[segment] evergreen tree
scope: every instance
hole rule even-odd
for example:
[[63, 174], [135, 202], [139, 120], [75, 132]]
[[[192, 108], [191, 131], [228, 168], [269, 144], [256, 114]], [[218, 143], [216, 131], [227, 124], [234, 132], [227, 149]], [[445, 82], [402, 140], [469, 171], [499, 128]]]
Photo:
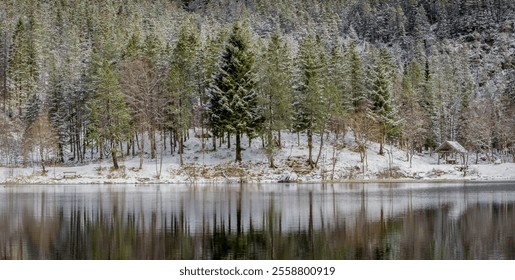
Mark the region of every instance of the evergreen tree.
[[58, 147], [59, 149], [59, 161], [64, 163], [64, 146], [67, 144], [70, 120], [69, 117], [69, 111], [73, 105], [68, 103], [73, 97], [68, 91], [68, 89], [65, 84], [66, 80], [64, 72], [65, 65], [62, 65], [60, 69], [55, 65], [55, 61], [52, 62], [51, 73], [49, 84], [49, 89], [47, 95], [48, 112], [50, 121], [56, 129], [59, 139]]
[[17, 109], [19, 116], [22, 116], [22, 110], [27, 99], [30, 96], [35, 92], [38, 80], [38, 69], [36, 48], [34, 38], [33, 30], [31, 30], [31, 25], [24, 23], [20, 18], [17, 24], [12, 40], [8, 73], [10, 84], [11, 99], [12, 97], [14, 99], [10, 105], [11, 108]]
[[346, 54], [346, 59], [349, 64], [347, 79], [348, 79], [347, 85], [348, 87], [347, 92], [349, 92], [350, 97], [352, 105], [352, 111], [356, 113], [356, 112], [365, 111], [369, 105], [367, 102], [367, 97], [365, 85], [364, 83], [365, 79], [365, 73], [362, 64], [362, 60], [360, 55], [358, 52], [356, 44], [352, 42], [349, 47]]
[[296, 123], [295, 128], [296, 131], [306, 131], [308, 144], [308, 163], [312, 168], [316, 165], [313, 159], [313, 133], [320, 129], [328, 116], [325, 106], [329, 100], [326, 100], [323, 76], [325, 72], [326, 62], [325, 54], [322, 47], [319, 39], [309, 35], [301, 42], [299, 53], [299, 75], [296, 90], [297, 90], [295, 104]]
[[119, 169], [118, 160], [118, 146], [119, 142], [125, 140], [131, 135], [130, 118], [130, 112], [125, 102], [118, 80], [118, 76], [113, 66], [104, 59], [101, 66], [98, 70], [97, 77], [97, 87], [96, 92], [90, 103], [91, 115], [91, 122], [89, 125], [89, 134], [90, 140], [95, 141], [97, 145], [103, 146], [105, 144], [109, 145], [114, 168]]
[[[401, 147], [406, 147], [407, 153], [407, 159], [412, 165], [412, 158], [415, 152], [415, 150], [420, 144], [421, 135], [425, 134], [424, 120], [420, 106], [420, 97], [413, 84], [416, 80], [411, 77], [410, 68], [407, 68], [403, 75], [402, 86], [402, 93], [400, 99], [400, 108], [403, 116], [402, 123], [401, 134], [403, 142], [401, 143]], [[415, 61], [412, 65], [417, 65]]]
[[386, 136], [391, 133], [393, 128], [395, 127], [397, 118], [392, 97], [393, 69], [390, 56], [387, 50], [383, 48], [380, 51], [379, 58], [372, 72], [372, 90], [371, 95], [373, 103], [373, 110], [377, 117], [379, 125], [379, 141], [380, 145], [379, 154], [383, 156], [384, 152], [383, 149]]
[[[224, 28], [214, 37], [208, 36], [206, 44], [202, 52], [202, 57], [201, 55], [203, 77], [202, 90], [203, 96], [201, 99], [202, 103], [207, 105], [203, 109], [206, 119], [208, 119], [212, 134], [213, 146], [213, 150], [216, 150], [216, 137], [223, 137], [222, 120], [217, 117], [222, 113], [220, 101], [221, 96], [219, 96], [218, 92], [211, 90], [211, 86], [214, 76], [220, 67], [220, 59], [221, 53], [224, 47], [224, 43], [226, 40], [226, 34]], [[213, 115], [211, 112], [217, 112]]]
[[151, 60], [152, 63], [157, 64], [158, 61], [160, 57], [160, 55], [162, 51], [162, 44], [159, 38], [156, 34], [152, 32], [152, 33], [148, 34], [145, 39], [143, 45], [143, 52], [147, 58]]
[[40, 115], [42, 102], [38, 94], [35, 93], [34, 92], [26, 103], [24, 109], [24, 114], [23, 119], [27, 128], [33, 123], [37, 120]]
[[167, 109], [171, 117], [170, 123], [172, 127], [177, 133], [177, 139], [179, 144], [178, 151], [181, 165], [183, 164], [184, 140], [187, 131], [191, 126], [194, 106], [196, 94], [199, 92], [197, 88], [199, 86], [198, 79], [199, 75], [198, 70], [198, 55], [199, 41], [196, 30], [191, 30], [192, 28], [186, 23], [181, 28], [178, 41], [173, 53], [172, 63], [169, 74], [169, 93], [170, 103]]
[[141, 52], [142, 47], [140, 41], [140, 37], [138, 32], [134, 32], [131, 36], [123, 53], [123, 59], [130, 59], [138, 56]]
[[331, 101], [330, 103], [333, 109], [330, 113], [331, 115], [331, 128], [333, 132], [337, 134], [341, 133], [345, 133], [345, 119], [347, 118], [351, 108], [352, 107], [350, 95], [347, 91], [348, 87], [348, 81], [346, 77], [348, 73], [348, 62], [344, 54], [341, 44], [337, 40], [334, 41], [327, 67], [326, 82], [325, 86]]
[[[266, 145], [270, 166], [274, 168], [274, 146], [280, 146], [281, 140], [280, 138], [281, 130], [289, 128], [292, 116], [292, 102], [293, 94], [291, 66], [288, 47], [283, 41], [278, 30], [276, 30], [271, 37], [262, 59], [261, 75], [259, 84], [261, 99], [261, 106], [263, 107], [264, 127], [264, 131], [266, 135]], [[273, 137], [274, 131], [278, 138]]]
[[254, 55], [250, 48], [249, 39], [246, 35], [246, 26], [241, 26], [240, 23], [235, 23], [221, 59], [220, 67], [216, 73], [212, 82], [210, 104], [211, 123], [213, 128], [235, 134], [236, 138], [236, 161], [241, 163], [241, 137], [243, 133], [252, 135], [262, 122], [259, 111], [254, 70]]

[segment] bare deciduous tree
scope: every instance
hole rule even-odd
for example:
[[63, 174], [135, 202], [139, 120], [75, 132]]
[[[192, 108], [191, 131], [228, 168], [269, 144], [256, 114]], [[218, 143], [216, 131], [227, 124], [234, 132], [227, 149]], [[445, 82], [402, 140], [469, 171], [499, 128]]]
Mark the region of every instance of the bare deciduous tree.
[[121, 79], [121, 85], [127, 101], [133, 112], [133, 120], [141, 135], [139, 148], [140, 158], [140, 169], [142, 169], [145, 146], [145, 132], [148, 132], [151, 143], [151, 157], [155, 159], [155, 133], [160, 123], [162, 123], [163, 114], [162, 114], [165, 102], [162, 102], [159, 89], [163, 76], [147, 59], [141, 58], [137, 58], [127, 62], [123, 65]]

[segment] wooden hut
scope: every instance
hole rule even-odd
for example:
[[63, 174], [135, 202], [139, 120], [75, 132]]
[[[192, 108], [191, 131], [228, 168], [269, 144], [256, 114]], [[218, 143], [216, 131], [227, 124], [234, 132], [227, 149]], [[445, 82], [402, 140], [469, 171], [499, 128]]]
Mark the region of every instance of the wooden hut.
[[445, 163], [450, 164], [457, 164], [456, 155], [460, 155], [462, 160], [462, 164], [465, 164], [465, 155], [467, 151], [462, 145], [455, 141], [446, 141], [440, 145], [440, 146], [434, 151], [438, 153], [438, 164], [440, 164], [440, 159], [443, 158], [445, 159]]

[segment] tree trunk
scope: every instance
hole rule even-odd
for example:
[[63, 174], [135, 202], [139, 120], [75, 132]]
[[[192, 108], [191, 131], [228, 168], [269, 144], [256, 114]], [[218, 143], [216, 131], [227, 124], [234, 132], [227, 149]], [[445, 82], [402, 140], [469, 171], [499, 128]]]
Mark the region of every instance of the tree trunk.
[[46, 174], [45, 164], [44, 157], [43, 147], [41, 143], [40, 144], [39, 150], [40, 154], [40, 158], [42, 169], [42, 173], [45, 174]]
[[126, 151], [125, 156], [129, 157], [130, 155], [130, 149], [132, 141], [133, 140], [129, 139], [126, 144]]
[[314, 166], [312, 158], [313, 140], [312, 132], [310, 129], [307, 131], [308, 149], [308, 163], [312, 169]]
[[384, 149], [385, 133], [386, 135], [385, 130], [386, 130], [384, 126], [385, 125], [381, 126], [380, 136], [380, 140], [379, 155], [384, 155]]
[[322, 151], [324, 143], [324, 129], [321, 129], [320, 134], [320, 142], [321, 140], [319, 150], [316, 161], [315, 162], [314, 166], [317, 166], [320, 158], [321, 156]]
[[64, 163], [64, 149], [63, 145], [62, 145], [59, 140], [58, 147], [58, 154], [59, 162]]
[[274, 162], [273, 149], [274, 144], [273, 141], [272, 132], [270, 129], [267, 133], [267, 149], [269, 160], [270, 168], [275, 168]]
[[[131, 148], [131, 154], [133, 158], [135, 155], [135, 141], [133, 137], [131, 140], [131, 145], [132, 143]], [[137, 133], [136, 134], [137, 136]]]
[[145, 141], [144, 140], [144, 131], [142, 128], [141, 133], [141, 142], [140, 149], [139, 154], [140, 152], [140, 158], [139, 169], [141, 170], [143, 166], [144, 152], [144, 145]]
[[174, 131], [170, 130], [170, 155], [173, 155], [173, 132]]
[[115, 169], [119, 169], [117, 157], [117, 151], [115, 146], [114, 144], [111, 150], [111, 152], [113, 163], [113, 168]]
[[242, 161], [241, 152], [241, 138], [240, 140], [241, 134], [238, 132], [236, 132], [236, 162], [240, 162]]
[[149, 139], [150, 137], [151, 147], [151, 159], [155, 159], [156, 157], [156, 140], [155, 133], [154, 129], [151, 129], [150, 132]]
[[180, 162], [180, 166], [183, 166], [183, 158], [184, 148], [183, 150], [184, 144], [184, 137], [182, 135], [183, 132], [181, 130], [179, 133], [179, 147], [178, 151]]

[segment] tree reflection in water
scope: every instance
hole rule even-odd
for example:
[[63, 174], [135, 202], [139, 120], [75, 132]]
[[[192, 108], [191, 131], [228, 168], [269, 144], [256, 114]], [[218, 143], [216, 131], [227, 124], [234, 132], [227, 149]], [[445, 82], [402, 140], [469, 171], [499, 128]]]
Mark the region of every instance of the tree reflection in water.
[[45, 189], [26, 192], [8, 191], [0, 192], [0, 258], [5, 259], [515, 259], [515, 191], [509, 191], [499, 199], [476, 190], [471, 196], [462, 189], [418, 193], [404, 190], [383, 189], [372, 194], [363, 189], [293, 191], [289, 192], [251, 191], [242, 188], [226, 190], [171, 191], [163, 192], [159, 189], [137, 192], [99, 190], [97, 194], [75, 190], [69, 193], [54, 192]]

